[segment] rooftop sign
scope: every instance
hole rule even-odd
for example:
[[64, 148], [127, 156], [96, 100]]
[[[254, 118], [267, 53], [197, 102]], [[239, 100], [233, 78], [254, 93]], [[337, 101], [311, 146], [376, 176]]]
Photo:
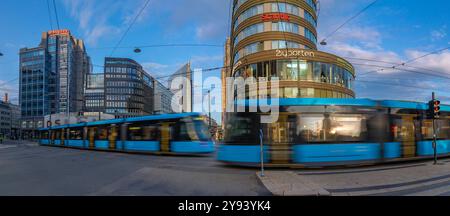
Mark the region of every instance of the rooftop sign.
[[48, 33], [50, 36], [57, 35], [70, 35], [70, 31], [66, 29], [62, 30], [53, 30], [48, 32]]

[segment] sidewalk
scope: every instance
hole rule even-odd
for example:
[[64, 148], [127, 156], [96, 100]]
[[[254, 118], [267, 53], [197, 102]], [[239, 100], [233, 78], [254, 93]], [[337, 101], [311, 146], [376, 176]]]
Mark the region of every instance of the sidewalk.
[[343, 169], [308, 171], [265, 171], [265, 177], [260, 177], [259, 171], [257, 174], [259, 179], [266, 187], [270, 191], [277, 196], [321, 196], [325, 195], [340, 196], [439, 196], [450, 196], [450, 159], [445, 159], [440, 161], [440, 165], [433, 165], [433, 161], [427, 162], [402, 164], [398, 165], [380, 166], [360, 168]]

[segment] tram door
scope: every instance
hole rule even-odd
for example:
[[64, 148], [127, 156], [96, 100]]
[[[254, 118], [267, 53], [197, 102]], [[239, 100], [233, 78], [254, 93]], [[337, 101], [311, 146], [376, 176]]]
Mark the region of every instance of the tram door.
[[292, 151], [290, 143], [292, 139], [292, 130], [293, 126], [290, 116], [285, 114], [280, 113], [278, 122], [268, 125], [269, 134], [269, 140], [271, 143], [270, 153], [271, 155], [271, 160], [273, 164], [289, 164], [291, 160]]
[[89, 148], [95, 148], [95, 134], [96, 128], [92, 128], [92, 127], [88, 129], [89, 146]]
[[403, 157], [406, 158], [414, 157], [416, 154], [416, 141], [415, 132], [414, 115], [405, 115], [401, 116], [402, 120], [402, 124], [400, 130], [402, 131], [400, 131], [402, 138], [403, 144], [402, 142], [403, 150]]
[[108, 138], [109, 142], [109, 149], [111, 150], [115, 150], [117, 145], [118, 131], [117, 126], [115, 125], [111, 125], [113, 126], [110, 126], [109, 130], [109, 134]]
[[61, 143], [61, 146], [64, 146], [65, 144], [66, 130], [67, 129], [61, 129], [61, 135], [60, 133], [61, 138], [60, 136]]
[[55, 137], [55, 131], [50, 130], [52, 131], [49, 132], [50, 134], [49, 138], [50, 136], [50, 144], [53, 145], [55, 144], [55, 139], [56, 135]]
[[170, 152], [170, 136], [171, 138], [170, 130], [170, 123], [162, 123], [160, 126], [160, 130], [161, 138], [160, 142], [161, 146], [161, 151], [164, 152]]

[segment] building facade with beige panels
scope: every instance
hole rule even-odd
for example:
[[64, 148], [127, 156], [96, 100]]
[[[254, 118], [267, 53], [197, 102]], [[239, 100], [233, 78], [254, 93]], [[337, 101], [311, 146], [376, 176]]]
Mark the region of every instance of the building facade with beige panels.
[[229, 44], [229, 64], [233, 66], [228, 70], [223, 70], [223, 77], [254, 77], [258, 79], [262, 77], [269, 81], [273, 78], [278, 78], [280, 82], [280, 98], [354, 98], [353, 84], [355, 79], [355, 69], [348, 61], [335, 55], [323, 52], [317, 50], [317, 0], [234, 0], [232, 26]]

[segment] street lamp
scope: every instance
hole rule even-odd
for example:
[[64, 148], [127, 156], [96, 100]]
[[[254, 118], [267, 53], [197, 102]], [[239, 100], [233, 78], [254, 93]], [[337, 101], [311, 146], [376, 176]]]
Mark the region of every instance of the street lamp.
[[141, 53], [143, 51], [139, 48], [135, 48], [134, 51], [136, 53]]

